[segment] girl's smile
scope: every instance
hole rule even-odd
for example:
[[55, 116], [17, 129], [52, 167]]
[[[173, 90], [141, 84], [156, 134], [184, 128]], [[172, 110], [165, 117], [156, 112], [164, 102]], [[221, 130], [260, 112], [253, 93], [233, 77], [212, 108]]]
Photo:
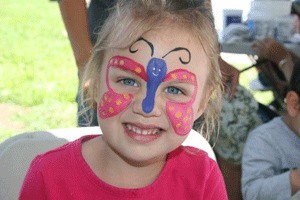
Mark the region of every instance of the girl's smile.
[[164, 131], [163, 129], [157, 126], [153, 125], [149, 125], [133, 123], [126, 123], [124, 124], [123, 124], [125, 131], [125, 132], [130, 138], [139, 143], [146, 143], [154, 141], [162, 135]]

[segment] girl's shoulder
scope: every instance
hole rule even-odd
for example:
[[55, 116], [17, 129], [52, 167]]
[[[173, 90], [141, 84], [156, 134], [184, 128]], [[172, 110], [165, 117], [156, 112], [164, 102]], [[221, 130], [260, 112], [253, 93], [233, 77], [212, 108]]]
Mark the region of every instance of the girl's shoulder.
[[31, 165], [35, 165], [35, 166], [40, 168], [40, 170], [45, 170], [45, 168], [50, 168], [55, 167], [52, 165], [62, 165], [62, 163], [66, 163], [66, 161], [77, 160], [78, 157], [81, 157], [81, 151], [82, 143], [91, 139], [92, 139], [98, 135], [88, 135], [80, 138], [74, 141], [71, 141], [66, 143], [61, 146], [44, 153], [36, 156], [33, 160], [31, 164]]
[[199, 149], [195, 147], [189, 146], [184, 146], [182, 145], [180, 146], [171, 152], [169, 156], [173, 157], [180, 156], [184, 158], [194, 159], [205, 158], [209, 158], [208, 153], [203, 150]]
[[217, 165], [216, 161], [212, 159], [208, 156], [208, 153], [200, 149], [194, 147], [188, 146], [180, 146], [172, 152], [171, 153], [170, 152], [169, 159], [175, 161], [177, 166], [181, 166], [184, 170], [189, 170], [192, 168], [199, 169], [199, 167], [204, 168], [205, 168], [210, 171], [211, 169], [216, 167]]
[[211, 195], [216, 196], [221, 195], [221, 198], [208, 198], [211, 199], [226, 199], [226, 194], [225, 187], [222, 175], [220, 170], [215, 160], [211, 159], [205, 151], [193, 147], [185, 146], [181, 146], [170, 153], [169, 158], [170, 163], [167, 169], [169, 177], [167, 180], [169, 186], [173, 183], [178, 184], [173, 186], [178, 188], [178, 185], [181, 185], [183, 191], [188, 191], [192, 194], [197, 194], [197, 197], [202, 196], [202, 197], [211, 196]]

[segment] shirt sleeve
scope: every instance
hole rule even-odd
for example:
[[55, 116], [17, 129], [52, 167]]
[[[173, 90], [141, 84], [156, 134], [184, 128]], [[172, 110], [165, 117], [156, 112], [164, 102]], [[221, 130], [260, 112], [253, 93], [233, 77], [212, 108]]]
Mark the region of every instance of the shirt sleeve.
[[221, 172], [216, 162], [213, 162], [213, 164], [210, 173], [208, 174], [208, 178], [206, 183], [205, 192], [205, 199], [212, 200], [226, 200], [228, 199], [225, 185], [223, 177]]
[[31, 200], [33, 199], [46, 200], [46, 194], [45, 189], [41, 167], [40, 163], [42, 159], [38, 156], [32, 161], [29, 169], [25, 177], [19, 196], [19, 200]]
[[242, 191], [244, 199], [247, 200], [254, 199], [259, 200], [270, 199], [277, 200], [290, 199], [291, 195], [290, 176], [290, 171], [284, 172], [280, 172], [280, 163], [279, 158], [276, 157], [276, 144], [272, 142], [272, 138], [266, 137], [262, 130], [255, 129], [249, 136], [244, 149], [242, 161]]

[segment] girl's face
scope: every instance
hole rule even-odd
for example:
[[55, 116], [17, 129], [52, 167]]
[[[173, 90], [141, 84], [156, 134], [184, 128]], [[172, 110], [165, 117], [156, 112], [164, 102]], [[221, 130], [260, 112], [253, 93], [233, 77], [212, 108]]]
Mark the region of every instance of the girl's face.
[[210, 96], [209, 88], [206, 84], [209, 71], [209, 66], [208, 59], [204, 52], [198, 39], [183, 28], [173, 28], [175, 27], [149, 31], [145, 34], [128, 48], [124, 49], [116, 49], [106, 53], [99, 82], [97, 102], [98, 110], [98, 120], [103, 133], [103, 138], [111, 149], [129, 160], [141, 162], [151, 160], [156, 158], [160, 158], [176, 148], [185, 140], [192, 127], [194, 121], [203, 113]]

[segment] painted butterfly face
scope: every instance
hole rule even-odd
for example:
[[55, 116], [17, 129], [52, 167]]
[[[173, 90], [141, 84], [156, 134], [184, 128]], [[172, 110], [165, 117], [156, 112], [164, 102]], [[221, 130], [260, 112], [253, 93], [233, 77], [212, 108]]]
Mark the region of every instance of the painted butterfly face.
[[[147, 88], [146, 95], [142, 103], [142, 108], [145, 113], [150, 113], [153, 109], [155, 102], [155, 96], [157, 89], [163, 82], [178, 81], [188, 82], [194, 85], [194, 93], [190, 101], [183, 103], [168, 101], [166, 104], [166, 110], [169, 118], [176, 133], [180, 135], [186, 135], [190, 130], [193, 124], [193, 110], [192, 106], [197, 92], [197, 83], [195, 77], [195, 75], [185, 70], [177, 70], [166, 74], [167, 70], [166, 63], [162, 59], [152, 58], [149, 62], [147, 68], [147, 73], [145, 72], [144, 67], [132, 60], [125, 57], [117, 56], [112, 58], [107, 69], [107, 77], [109, 76], [109, 72], [111, 68], [119, 68], [123, 70], [125, 69], [138, 76], [147, 83]], [[114, 91], [111, 87], [108, 78], [107, 78], [106, 82], [107, 84], [108, 90], [102, 97], [99, 108], [99, 117], [103, 119], [117, 115], [128, 107], [134, 97], [131, 93], [121, 94]], [[153, 68], [161, 70], [156, 70], [153, 75]], [[157, 67], [153, 67], [156, 63]], [[130, 66], [135, 66], [134, 68]]]
[[[115, 116], [127, 109], [135, 97], [136, 93], [134, 92], [128, 91], [128, 93], [120, 93], [119, 91], [115, 91], [111, 86], [109, 78], [111, 72], [115, 69], [131, 74], [136, 77], [137, 76], [143, 83], [139, 83], [142, 85], [146, 85], [146, 93], [140, 106], [141, 106], [144, 113], [148, 114], [153, 111], [156, 101], [156, 95], [159, 87], [163, 84], [170, 85], [165, 92], [176, 97], [179, 94], [184, 93], [172, 84], [184, 83], [192, 86], [193, 89], [190, 93], [189, 98], [185, 100], [177, 99], [167, 99], [165, 102], [165, 110], [171, 123], [173, 128], [178, 135], [185, 135], [189, 133], [192, 127], [194, 120], [194, 115], [193, 104], [197, 95], [198, 87], [197, 80], [195, 74], [186, 69], [178, 69], [170, 71], [165, 60], [168, 55], [173, 54], [178, 51], [183, 51], [189, 58], [184, 60], [179, 56], [179, 61], [183, 64], [189, 64], [191, 57], [191, 53], [187, 48], [177, 47], [170, 51], [160, 58], [153, 57], [154, 51], [154, 47], [151, 42], [143, 38], [141, 38], [135, 42], [144, 42], [151, 48], [151, 56], [146, 66], [145, 66], [125, 56], [114, 56], [111, 58], [107, 67], [106, 76], [106, 83], [108, 90], [102, 97], [100, 101], [100, 105], [98, 108], [98, 114], [100, 118], [105, 119]], [[125, 77], [124, 82], [125, 86], [132, 86], [132, 90], [135, 90], [135, 85], [138, 86], [135, 79], [130, 77]], [[138, 50], [134, 50], [135, 43], [128, 49], [130, 53], [135, 54]]]
[[192, 126], [194, 119], [199, 117], [203, 112], [206, 87], [206, 83], [209, 71], [208, 58], [203, 49], [199, 48], [200, 44], [199, 39], [188, 30], [181, 27], [170, 26], [167, 26], [144, 33], [142, 38], [138, 40], [128, 48], [111, 49], [105, 53], [103, 62], [106, 66], [101, 66], [103, 73], [100, 74], [97, 86], [97, 94], [96, 98], [98, 109], [98, 121], [102, 131], [101, 141], [107, 144], [102, 146], [106, 148], [107, 158], [110, 158], [112, 154], [127, 161], [145, 165], [156, 163], [158, 160], [164, 163], [166, 154], [172, 151], [180, 145], [186, 138]]

